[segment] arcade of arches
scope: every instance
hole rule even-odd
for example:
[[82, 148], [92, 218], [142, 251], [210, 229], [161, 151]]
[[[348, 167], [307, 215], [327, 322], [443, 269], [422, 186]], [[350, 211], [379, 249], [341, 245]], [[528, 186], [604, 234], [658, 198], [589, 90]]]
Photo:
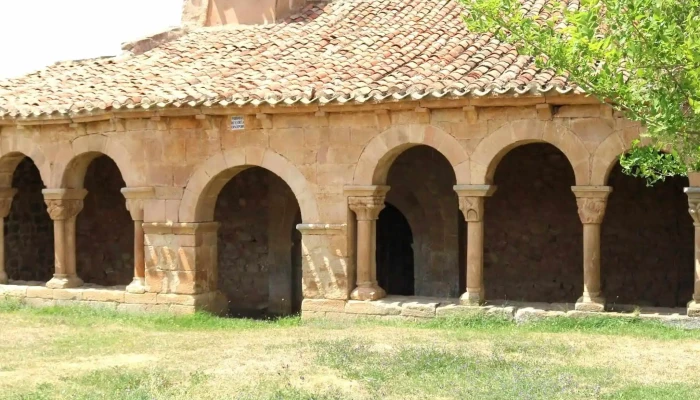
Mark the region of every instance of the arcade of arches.
[[[69, 301], [105, 305], [124, 311], [192, 312], [199, 308], [246, 317], [284, 315], [298, 312], [347, 313], [358, 307], [375, 312], [379, 304], [408, 303], [420, 298], [439, 304], [456, 303], [467, 306], [562, 302], [580, 311], [628, 310], [630, 306], [683, 308], [700, 315], [700, 250], [700, 181], [697, 176], [671, 178], [653, 187], [622, 173], [615, 159], [639, 132], [629, 121], [601, 112], [599, 105], [579, 105], [548, 114], [546, 107], [502, 107], [411, 109], [282, 113], [245, 115], [245, 129], [231, 131], [224, 116], [130, 118], [80, 123], [19, 130], [3, 124], [0, 134], [0, 213], [4, 224], [0, 267], [0, 295], [15, 294], [40, 305]], [[59, 138], [54, 146], [43, 137]], [[389, 315], [404, 315], [392, 308]]]

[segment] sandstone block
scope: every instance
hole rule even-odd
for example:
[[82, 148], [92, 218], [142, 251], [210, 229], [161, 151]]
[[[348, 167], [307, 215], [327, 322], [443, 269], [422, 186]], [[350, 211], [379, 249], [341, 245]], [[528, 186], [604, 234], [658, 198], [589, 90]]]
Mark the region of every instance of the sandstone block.
[[26, 297], [30, 298], [53, 299], [54, 294], [53, 293], [54, 289], [43, 287], [45, 286], [31, 286], [27, 288], [27, 292]]
[[351, 314], [380, 315], [400, 315], [402, 310], [401, 303], [396, 301], [387, 301], [381, 300], [368, 302], [364, 301], [349, 300], [345, 306], [345, 312]]
[[0, 297], [8, 296], [9, 297], [15, 297], [22, 298], [26, 297], [28, 286], [10, 285], [0, 285]]
[[28, 306], [33, 307], [47, 307], [54, 306], [56, 305], [55, 300], [51, 299], [34, 297], [29, 299], [29, 297], [22, 300], [22, 303]]
[[302, 311], [330, 312], [344, 313], [346, 301], [344, 300], [313, 299], [305, 299], [302, 303]]
[[56, 300], [82, 300], [83, 289], [55, 289], [53, 292], [53, 298]]
[[687, 315], [690, 317], [700, 317], [700, 303], [693, 301], [688, 304], [687, 309]]
[[401, 315], [408, 317], [427, 318], [431, 318], [435, 317], [436, 313], [436, 309], [439, 303], [435, 302], [425, 302], [411, 302], [403, 303], [402, 308]]
[[301, 316], [302, 320], [306, 320], [321, 319], [325, 317], [325, 313], [324, 312], [314, 311], [302, 311], [302, 312]]
[[564, 311], [551, 311], [529, 307], [525, 307], [516, 311], [515, 316], [515, 321], [518, 323], [523, 323], [532, 322], [548, 318], [559, 317], [567, 315]]
[[124, 293], [124, 302], [130, 304], [157, 304], [157, 294], [155, 293], [131, 294], [133, 293]]
[[76, 303], [80, 305], [81, 306], [90, 307], [92, 308], [112, 310], [116, 310], [118, 303], [114, 302], [106, 301], [87, 301], [83, 300]]
[[120, 303], [124, 302], [125, 292], [118, 290], [96, 289], [85, 289], [82, 294], [82, 300], [88, 301], [103, 302], [116, 302]]
[[169, 308], [170, 313], [178, 315], [189, 315], [194, 314], [196, 310], [194, 306], [180, 305], [171, 305]]
[[195, 306], [197, 300], [197, 296], [189, 295], [165, 294], [157, 294], [156, 299], [156, 304], [168, 304], [186, 306]]

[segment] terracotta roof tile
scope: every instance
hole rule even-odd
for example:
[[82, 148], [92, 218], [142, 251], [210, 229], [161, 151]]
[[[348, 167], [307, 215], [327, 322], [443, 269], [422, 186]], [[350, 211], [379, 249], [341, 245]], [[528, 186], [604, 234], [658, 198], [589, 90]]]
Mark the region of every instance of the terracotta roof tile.
[[[530, 56], [518, 55], [513, 46], [499, 42], [488, 35], [468, 33], [461, 18], [463, 7], [456, 0], [337, 0], [325, 5], [315, 3], [283, 23], [273, 25], [206, 28], [195, 30], [142, 54], [59, 63], [23, 77], [0, 81], [0, 117], [38, 116], [56, 113], [77, 114], [86, 110], [105, 109], [226, 105], [358, 102], [439, 97], [481, 96], [491, 93], [499, 94], [551, 91], [568, 92], [574, 89], [564, 77], [554, 77], [551, 71], [537, 71]], [[541, 13], [545, 0], [523, 0], [523, 8], [530, 13]], [[564, 1], [567, 7], [578, 7], [578, 0]]]

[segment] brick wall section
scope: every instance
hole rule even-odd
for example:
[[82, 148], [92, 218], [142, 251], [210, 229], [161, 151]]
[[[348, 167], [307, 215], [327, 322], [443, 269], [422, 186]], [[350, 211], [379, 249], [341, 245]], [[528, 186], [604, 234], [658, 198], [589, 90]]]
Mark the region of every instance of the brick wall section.
[[693, 223], [688, 211], [688, 200], [682, 189], [688, 186], [687, 178], [672, 178], [648, 188], [644, 180], [624, 175], [618, 165], [610, 175], [609, 184], [613, 187], [602, 228], [601, 248], [601, 274], [608, 303], [629, 304], [669, 307], [684, 306], [692, 296], [693, 256]]
[[485, 209], [485, 265], [484, 276], [487, 299], [499, 299], [556, 302], [575, 302], [583, 291], [582, 256], [582, 227], [577, 211], [576, 201], [571, 189], [574, 184], [574, 176], [565, 156], [550, 144], [529, 144], [511, 150], [501, 161], [496, 171], [495, 184], [499, 187], [493, 197], [486, 200]]
[[286, 250], [278, 244], [284, 237], [269, 238], [271, 234], [276, 236], [284, 233], [271, 233], [270, 221], [282, 221], [286, 219], [284, 213], [292, 211], [295, 215], [298, 210], [286, 210], [281, 207], [274, 207], [278, 199], [294, 199], [293, 193], [280, 178], [265, 169], [255, 167], [243, 171], [230, 180], [220, 192], [215, 209], [215, 220], [220, 223], [218, 234], [218, 288], [228, 297], [230, 310], [234, 314], [247, 314], [264, 313], [276, 299], [270, 299], [270, 279], [281, 266], [289, 271], [287, 279], [276, 279], [275, 283], [289, 288], [291, 293], [292, 281], [291, 261], [293, 220], [286, 227]]
[[458, 200], [453, 188], [455, 181], [454, 172], [448, 161], [438, 152], [429, 146], [417, 146], [403, 152], [394, 162], [389, 171], [387, 182], [391, 189], [387, 195], [387, 202], [395, 206], [406, 216], [413, 233], [415, 292], [419, 296], [459, 297], [458, 288], [459, 264], [457, 247], [458, 231]]
[[109, 157], [101, 156], [92, 161], [86, 172], [84, 186], [88, 193], [84, 200], [84, 207], [77, 217], [76, 235], [77, 253], [76, 258], [78, 275], [86, 282], [104, 286], [127, 285], [133, 277], [133, 221], [125, 206], [125, 200], [120, 191], [125, 185], [117, 166]]
[[11, 210], [5, 221], [5, 250], [6, 270], [10, 279], [14, 280], [37, 281], [48, 281], [54, 274], [53, 233], [53, 222], [48, 215], [41, 190], [44, 186], [37, 168], [30, 158], [24, 158], [18, 165], [14, 173], [12, 185], [18, 190], [13, 200]]

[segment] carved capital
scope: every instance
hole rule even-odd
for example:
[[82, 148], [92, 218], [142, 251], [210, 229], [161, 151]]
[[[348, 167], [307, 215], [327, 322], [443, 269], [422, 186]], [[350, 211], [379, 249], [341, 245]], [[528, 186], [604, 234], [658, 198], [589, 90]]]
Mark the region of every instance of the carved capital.
[[607, 203], [607, 199], [612, 191], [612, 187], [604, 186], [575, 186], [571, 188], [577, 199], [578, 211], [580, 219], [583, 224], [601, 224], [603, 220]]
[[385, 196], [369, 196], [365, 197], [349, 197], [348, 200], [349, 208], [355, 212], [358, 221], [367, 220], [374, 220], [378, 219], [379, 214], [384, 207]]
[[604, 217], [606, 207], [607, 199], [595, 198], [577, 198], [578, 211], [580, 219], [583, 224], [601, 224]]
[[492, 185], [455, 185], [453, 189], [457, 192], [459, 199], [459, 207], [464, 217], [467, 222], [478, 222], [483, 220], [484, 210], [484, 197], [490, 197], [496, 190], [496, 186]]
[[464, 217], [467, 222], [478, 222], [483, 220], [484, 206], [484, 197], [466, 197], [462, 196], [464, 197], [459, 197], [459, 207]]
[[9, 214], [14, 196], [17, 192], [17, 189], [11, 188], [4, 188], [0, 190], [0, 218], [6, 218]]
[[688, 197], [689, 207], [688, 211], [693, 219], [695, 225], [700, 227], [700, 187], [689, 187], [684, 189], [684, 191]]
[[143, 221], [144, 206], [145, 200], [155, 198], [155, 188], [151, 187], [129, 187], [120, 189], [126, 200], [126, 208], [130, 213], [134, 221]]
[[49, 199], [45, 200], [50, 218], [53, 220], [67, 220], [77, 215], [83, 209], [83, 200], [71, 199]]

